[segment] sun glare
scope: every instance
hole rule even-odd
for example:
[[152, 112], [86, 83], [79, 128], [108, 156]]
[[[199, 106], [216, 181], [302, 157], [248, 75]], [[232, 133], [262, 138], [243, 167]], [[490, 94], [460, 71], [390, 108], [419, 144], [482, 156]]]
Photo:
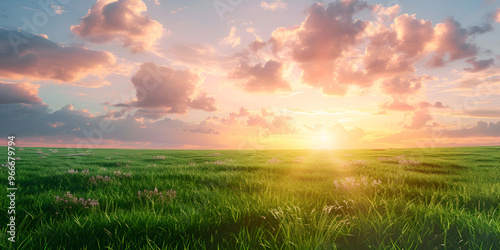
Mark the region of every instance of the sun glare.
[[321, 132], [317, 134], [314, 139], [315, 141], [316, 149], [332, 149], [336, 148], [335, 138], [334, 137], [331, 133], [327, 132]]

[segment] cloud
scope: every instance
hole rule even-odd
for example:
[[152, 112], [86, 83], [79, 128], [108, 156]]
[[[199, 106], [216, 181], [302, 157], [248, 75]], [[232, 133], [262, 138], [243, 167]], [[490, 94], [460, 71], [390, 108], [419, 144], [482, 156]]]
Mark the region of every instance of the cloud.
[[495, 93], [495, 89], [496, 83], [500, 82], [500, 68], [496, 67], [490, 67], [483, 70], [474, 71], [472, 67], [471, 70], [465, 70], [459, 73], [461, 77], [457, 80], [453, 82], [460, 88], [475, 88], [479, 86], [482, 86], [488, 89], [490, 95], [491, 94]]
[[[259, 127], [265, 130], [266, 133], [271, 134], [293, 134], [297, 132], [297, 130], [292, 124], [293, 117], [288, 115], [278, 115], [273, 112], [268, 111], [266, 108], [262, 108], [260, 112], [249, 112], [248, 110], [244, 111], [244, 116], [248, 116], [247, 120], [245, 125], [251, 127]], [[240, 116], [242, 110], [240, 108]]]
[[252, 115], [248, 117], [247, 124], [249, 126], [258, 126], [267, 127], [268, 122], [267, 121], [267, 120], [258, 114], [254, 115]]
[[83, 133], [79, 130], [86, 127], [88, 123], [96, 124], [92, 121], [97, 118], [84, 110], [75, 110], [72, 105], [68, 105], [55, 112], [51, 112], [47, 105], [43, 104], [39, 105], [15, 104], [9, 105], [0, 105], [0, 114], [3, 117], [9, 117], [9, 122], [1, 123], [0, 130], [6, 133], [15, 133], [24, 137], [32, 136], [65, 135], [77, 135]]
[[497, 8], [497, 9], [494, 14], [494, 20], [499, 23], [500, 23], [500, 8]]
[[438, 109], [448, 108], [448, 106], [444, 106], [441, 102], [435, 102], [434, 104], [427, 102], [421, 102], [414, 106], [410, 124], [408, 125], [404, 125], [405, 130], [406, 129], [413, 130], [419, 130], [425, 127], [434, 127], [439, 125], [435, 122], [431, 124], [430, 122], [434, 120], [431, 114], [429, 109], [432, 108], [440, 108]]
[[285, 115], [277, 115], [279, 116], [274, 116], [271, 122], [267, 125], [268, 130], [274, 134], [282, 134], [286, 135], [289, 134], [293, 134], [297, 132], [297, 131], [291, 124], [292, 119], [293, 121], [293, 117]]
[[378, 4], [380, 5], [375, 5], [373, 8], [373, 13], [374, 11], [377, 15], [377, 19], [378, 23], [384, 23], [389, 21], [393, 21], [396, 16], [400, 13], [400, 9], [401, 9], [399, 4], [396, 4], [389, 7], [383, 7], [382, 4]]
[[336, 133], [342, 135], [339, 137], [347, 139], [347, 141], [357, 141], [360, 139], [365, 135], [364, 130], [358, 127], [353, 128], [355, 129], [349, 130], [345, 129], [345, 127], [340, 124], [336, 124], [333, 128], [333, 131]]
[[42, 99], [38, 97], [38, 85], [34, 85], [30, 83], [25, 82], [21, 83], [9, 83], [0, 81], [0, 104], [43, 104]]
[[[416, 65], [429, 61], [426, 66], [439, 67], [451, 62], [464, 59], [470, 60], [474, 67], [469, 70], [480, 70], [491, 65], [491, 60], [479, 61], [472, 59], [480, 49], [473, 41], [475, 37], [493, 29], [489, 23], [465, 28], [451, 17], [434, 26], [431, 21], [417, 18], [416, 15], [402, 14], [398, 16], [400, 9], [399, 5], [384, 7], [380, 5], [372, 5], [360, 0], [313, 4], [306, 12], [307, 18], [299, 25], [276, 28], [267, 42], [257, 40], [249, 44], [243, 55], [245, 59], [251, 58], [262, 63], [262, 59], [277, 61], [290, 68], [297, 66], [301, 72], [301, 83], [320, 89], [325, 95], [345, 95], [352, 87], [368, 89], [374, 86], [381, 86], [384, 93], [388, 95], [414, 95], [426, 81], [435, 80], [432, 76], [416, 75], [417, 70]], [[354, 18], [366, 16], [361, 11], [370, 11], [375, 20], [364, 20]]]
[[465, 138], [475, 138], [474, 142], [476, 145], [478, 141], [485, 140], [481, 138], [492, 137], [500, 137], [500, 121], [495, 123], [493, 122], [488, 123], [483, 121], [476, 122], [478, 123], [466, 125], [461, 128], [455, 129], [445, 129], [437, 130], [429, 128], [422, 130], [406, 130], [387, 136], [381, 138], [375, 141], [377, 142], [400, 143], [404, 144], [408, 141], [413, 140], [420, 146], [431, 146], [448, 145], [444, 142], [449, 141], [444, 139]]
[[412, 130], [415, 130], [420, 129], [426, 126], [428, 122], [432, 121], [433, 117], [429, 114], [429, 110], [427, 109], [421, 109], [414, 112], [413, 115], [410, 125], [405, 125], [404, 128]]
[[196, 133], [211, 134], [218, 135], [220, 134], [220, 132], [210, 128], [206, 128], [200, 127], [201, 128], [194, 129], [190, 129], [187, 131], [191, 132]]
[[489, 32], [493, 30], [493, 26], [491, 24], [487, 23], [486, 24], [473, 26], [468, 28], [468, 33], [471, 35], [476, 35], [485, 33]]
[[456, 21], [452, 17], [445, 19], [443, 23], [438, 23], [435, 27], [435, 33], [434, 40], [431, 46], [434, 54], [431, 60], [427, 65], [431, 67], [443, 67], [447, 62], [451, 62], [456, 60], [475, 56], [478, 52], [479, 48], [473, 43], [468, 41], [470, 33]]
[[335, 69], [343, 62], [337, 62], [345, 53], [355, 47], [361, 41], [360, 36], [369, 22], [357, 20], [353, 21], [353, 15], [361, 10], [369, 8], [368, 4], [358, 0], [350, 1], [330, 3], [326, 7], [319, 3], [315, 4], [307, 11], [308, 15], [306, 19], [301, 25], [288, 28], [281, 27], [273, 31], [270, 43], [274, 52], [288, 53], [292, 60], [296, 62], [302, 70], [302, 82], [311, 86], [321, 88], [325, 94], [345, 94], [346, 83], [340, 80], [335, 78]]
[[220, 42], [220, 44], [227, 45], [229, 45], [234, 48], [240, 44], [241, 39], [240, 37], [236, 35], [237, 28], [234, 26], [233, 26], [230, 31], [230, 32], [227, 37], [223, 38]]
[[465, 112], [467, 116], [472, 117], [491, 118], [500, 118], [500, 109], [475, 109], [477, 110], [465, 111]]
[[433, 32], [432, 22], [420, 19], [416, 19], [415, 15], [404, 14], [397, 17], [394, 22], [395, 27], [394, 28], [397, 38], [397, 50], [404, 53], [407, 57], [411, 57], [421, 55], [424, 51], [426, 47], [428, 42], [430, 42], [433, 37], [434, 31]]
[[164, 30], [163, 26], [157, 21], [152, 19], [147, 15], [143, 13], [147, 11], [147, 7], [142, 0], [98, 0], [91, 8], [86, 16], [82, 18], [81, 24], [72, 26], [71, 27], [72, 32], [86, 40], [95, 43], [99, 43], [120, 42], [124, 48], [129, 48], [132, 53], [136, 53], [151, 50], [155, 43], [163, 36]]
[[215, 106], [216, 101], [215, 98], [207, 96], [206, 92], [202, 92], [201, 94], [193, 99], [189, 105], [191, 108], [205, 111], [210, 112], [216, 111], [217, 109]]
[[261, 1], [260, 6], [262, 8], [266, 10], [273, 10], [282, 9], [286, 9], [287, 5], [286, 3], [282, 2], [282, 0], [275, 0], [275, 1], [271, 3], [267, 3], [266, 1]]
[[[76, 108], [70, 104], [54, 112], [46, 105], [6, 104], [0, 106], [0, 117], [9, 117], [9, 122], [0, 123], [0, 131], [6, 136], [10, 134], [18, 134], [20, 145], [28, 146], [28, 142], [33, 146], [53, 145], [58, 144], [62, 146], [77, 148], [80, 143], [96, 147], [111, 147], [116, 148], [125, 147], [137, 147], [146, 146], [150, 148], [180, 148], [187, 144], [205, 148], [233, 148], [237, 145], [260, 136], [258, 143], [262, 144], [273, 135], [293, 134], [297, 131], [293, 126], [291, 117], [284, 115], [276, 115], [268, 110], [251, 111], [243, 107], [223, 119], [212, 116], [201, 122], [185, 122], [180, 120], [167, 118], [159, 119], [141, 119], [133, 114], [114, 110], [102, 115], [94, 115], [85, 110]], [[252, 114], [258, 114], [266, 119], [266, 124], [251, 127], [246, 125], [247, 117]], [[235, 124], [223, 123], [231, 116], [238, 116]], [[139, 108], [146, 113], [155, 110], [148, 108]]]
[[466, 62], [472, 65], [472, 68], [466, 68], [463, 70], [471, 72], [477, 72], [485, 70], [489, 68], [493, 65], [494, 65], [494, 60], [493, 58], [481, 60], [477, 60], [476, 56], [466, 60]]
[[412, 111], [416, 109], [417, 108], [413, 105], [407, 104], [407, 103], [396, 98], [392, 101], [394, 102], [386, 103], [382, 104], [381, 108], [385, 110], [400, 111]]
[[133, 106], [144, 108], [166, 108], [165, 113], [186, 114], [188, 108], [203, 110], [209, 112], [216, 110], [214, 98], [208, 96], [203, 92], [198, 93], [198, 85], [202, 80], [199, 75], [190, 70], [177, 70], [163, 66], [158, 66], [151, 62], [143, 63], [131, 80], [136, 90], [136, 95], [137, 99]]
[[221, 123], [230, 125], [236, 122], [238, 118], [242, 117], [246, 117], [250, 115], [250, 114], [249, 110], [243, 107], [241, 107], [238, 112], [231, 112], [227, 118], [220, 118], [222, 119], [217, 118]]
[[446, 136], [455, 138], [462, 137], [486, 136], [495, 137], [500, 137], [500, 121], [499, 121], [495, 123], [491, 122], [489, 123], [482, 121], [478, 121], [475, 125], [471, 127], [454, 130], [448, 130], [444, 131]]
[[[178, 9], [170, 11], [171, 14], [175, 14], [182, 10], [187, 8], [187, 6], [181, 6], [183, 7], [179, 7]], [[156, 4], [159, 5], [159, 4], [160, 3]]]
[[26, 77], [37, 80], [45, 79], [62, 81], [85, 86], [85, 83], [81, 83], [75, 82], [89, 75], [105, 75], [109, 74], [110, 69], [114, 69], [116, 61], [114, 56], [108, 52], [91, 50], [80, 46], [62, 46], [39, 35], [33, 35], [17, 30], [6, 30], [0, 28], [0, 77], [14, 79]]
[[442, 104], [442, 102], [435, 102], [434, 104], [427, 102], [420, 102], [418, 105], [418, 107], [422, 109], [425, 108], [441, 108], [439, 109], [445, 108], [449, 108], [449, 107]]
[[63, 14], [64, 12], [68, 12], [64, 10], [63, 7], [64, 6], [52, 5], [50, 7], [54, 12], [55, 13], [59, 15]]
[[399, 77], [391, 78], [393, 79], [388, 79], [383, 82], [382, 87], [383, 92], [389, 95], [411, 95], [417, 92], [422, 86], [425, 81], [432, 80], [436, 78], [425, 75], [420, 76], [412, 76], [408, 79], [404, 79]]
[[76, 109], [70, 104], [54, 112], [49, 109], [47, 105], [5, 104], [0, 106], [0, 117], [9, 117], [9, 122], [0, 123], [0, 129], [3, 137], [13, 133], [19, 136], [19, 145], [27, 145], [29, 141], [34, 146], [52, 145], [56, 144], [68, 147], [77, 148], [80, 143], [96, 147], [106, 146], [115, 148], [124, 146], [133, 147], [143, 146], [163, 148], [179, 148], [186, 144], [197, 145], [205, 148], [223, 148], [228, 146], [223, 139], [216, 140], [213, 136], [217, 136], [217, 131], [210, 133], [210, 129], [200, 128], [201, 124], [193, 124], [173, 119], [165, 118], [161, 120], [152, 122], [142, 122], [130, 115], [114, 117], [115, 111], [99, 116], [93, 115], [86, 110]]
[[247, 91], [254, 92], [273, 93], [279, 91], [290, 91], [291, 87], [289, 83], [283, 78], [283, 67], [282, 63], [273, 60], [269, 60], [263, 65], [259, 63], [253, 66], [249, 65], [245, 62], [241, 61], [239, 66], [232, 72], [228, 76], [229, 79], [236, 79], [243, 80], [243, 83], [239, 84]]
[[252, 52], [256, 53], [267, 45], [268, 44], [260, 40], [256, 40], [251, 43], [250, 43], [248, 47]]

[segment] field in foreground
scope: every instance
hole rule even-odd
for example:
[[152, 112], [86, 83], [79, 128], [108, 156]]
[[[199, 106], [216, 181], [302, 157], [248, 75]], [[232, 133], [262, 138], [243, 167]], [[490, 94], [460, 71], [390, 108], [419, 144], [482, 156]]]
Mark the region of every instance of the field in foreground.
[[[72, 149], [25, 148], [16, 150], [16, 186], [16, 243], [11, 244], [6, 233], [9, 217], [4, 211], [0, 217], [0, 248], [31, 249], [154, 249], [174, 248], [185, 249], [221, 248], [226, 249], [365, 249], [369, 248], [426, 249], [500, 249], [500, 147], [477, 147], [472, 148], [324, 151], [186, 151], [164, 150], [121, 150], [101, 149], [78, 152]], [[7, 189], [2, 187], [0, 206], [5, 212], [8, 206]], [[7, 183], [7, 167], [2, 167], [0, 177], [1, 183]], [[2, 151], [7, 155], [5, 146]]]

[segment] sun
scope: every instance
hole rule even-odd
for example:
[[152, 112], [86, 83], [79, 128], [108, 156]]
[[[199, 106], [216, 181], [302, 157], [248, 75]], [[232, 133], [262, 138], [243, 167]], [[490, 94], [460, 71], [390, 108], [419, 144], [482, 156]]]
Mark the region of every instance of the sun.
[[324, 131], [320, 131], [315, 137], [314, 140], [315, 140], [314, 144], [316, 145], [316, 149], [332, 149], [336, 148], [336, 141], [333, 134], [329, 132]]

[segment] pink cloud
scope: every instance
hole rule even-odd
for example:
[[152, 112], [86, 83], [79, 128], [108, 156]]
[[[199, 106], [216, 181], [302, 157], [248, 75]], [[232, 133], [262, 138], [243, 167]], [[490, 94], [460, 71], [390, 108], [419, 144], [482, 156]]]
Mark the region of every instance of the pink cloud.
[[396, 98], [392, 101], [394, 102], [386, 103], [382, 104], [381, 108], [385, 110], [402, 111], [412, 111], [416, 109], [417, 108], [413, 105], [407, 104], [407, 103]]
[[250, 114], [249, 110], [243, 107], [241, 107], [238, 112], [231, 112], [227, 118], [223, 118], [219, 119], [220, 118], [214, 117], [214, 118], [220, 121], [224, 124], [233, 124], [238, 118], [242, 117], [246, 117], [250, 115]]
[[[288, 28], [279, 28], [274, 31], [269, 43], [273, 51], [286, 57], [288, 52], [289, 59], [297, 63], [302, 71], [301, 81], [308, 85], [319, 88], [326, 94], [333, 95], [344, 95], [350, 85], [356, 85], [364, 88], [371, 87], [377, 79], [400, 77], [407, 78], [417, 78], [411, 75], [415, 70], [414, 63], [422, 57], [428, 43], [433, 39], [433, 27], [430, 21], [416, 19], [415, 16], [406, 14], [395, 17], [399, 10], [399, 6], [384, 8], [377, 5], [373, 6], [361, 1], [339, 1], [326, 5], [316, 4], [309, 9], [307, 18], [301, 25]], [[353, 15], [365, 9], [371, 10], [381, 15], [388, 16], [395, 21], [391, 26], [387, 26], [367, 21], [354, 20]], [[251, 51], [257, 51], [266, 45], [262, 42], [255, 42], [250, 45]], [[364, 55], [359, 47], [364, 48]]]
[[253, 66], [248, 65], [248, 63], [242, 61], [238, 67], [232, 72], [227, 76], [231, 79], [236, 79], [243, 80], [243, 83], [239, 84], [247, 91], [252, 92], [256, 92], [273, 93], [279, 91], [290, 91], [291, 89], [290, 84], [282, 77], [283, 71], [283, 67], [282, 63], [273, 60], [269, 60], [263, 65], [259, 63]]
[[253, 115], [249, 116], [248, 120], [247, 121], [247, 125], [250, 126], [260, 126], [265, 127], [267, 126], [267, 122], [266, 119], [261, 116], [257, 114], [258, 115]]
[[469, 42], [469, 32], [464, 28], [462, 28], [460, 24], [452, 18], [448, 18], [442, 23], [438, 23], [434, 29], [435, 35], [431, 47], [434, 52], [432, 60], [427, 64], [431, 67], [439, 67], [443, 66], [448, 62], [454, 61], [460, 59], [471, 57], [477, 54], [479, 49], [474, 43]]
[[43, 104], [42, 99], [38, 97], [38, 85], [34, 85], [30, 83], [25, 82], [19, 83], [9, 83], [0, 81], [0, 104]]
[[[0, 46], [7, 50], [0, 58], [0, 77], [14, 79], [26, 77], [38, 80], [44, 79], [55, 80], [86, 86], [87, 83], [75, 82], [89, 75], [105, 75], [109, 74], [110, 69], [114, 69], [116, 61], [114, 56], [108, 52], [91, 50], [80, 46], [62, 46], [42, 36], [29, 34], [16, 30], [8, 31], [10, 30], [0, 29]], [[27, 40], [26, 36], [33, 36]]]
[[421, 55], [424, 51], [428, 43], [432, 40], [434, 32], [432, 22], [420, 19], [416, 19], [414, 15], [403, 14], [397, 17], [394, 21], [394, 29], [397, 35], [398, 44], [397, 45], [397, 50], [404, 53], [407, 57], [411, 57]]
[[188, 108], [203, 110], [209, 112], [216, 110], [215, 103], [215, 99], [206, 95], [206, 93], [198, 90], [198, 85], [202, 80], [199, 75], [190, 70], [177, 70], [163, 66], [158, 66], [153, 63], [149, 62], [141, 65], [139, 70], [131, 80], [136, 90], [137, 101], [132, 105], [143, 108], [164, 108], [166, 113], [186, 114]]
[[428, 122], [433, 120], [433, 117], [429, 114], [429, 110], [427, 109], [422, 109], [414, 112], [412, 118], [410, 125], [407, 125], [403, 126], [407, 129], [414, 130], [420, 129], [426, 126]]
[[260, 112], [256, 112], [253, 114], [248, 116], [247, 122], [246, 126], [254, 127], [258, 126], [264, 129], [268, 132], [272, 134], [292, 134], [297, 132], [296, 128], [293, 127], [291, 123], [293, 117], [286, 115], [276, 115], [272, 112], [268, 112], [266, 108], [262, 108]]
[[430, 76], [424, 75], [420, 76], [412, 76], [406, 79], [397, 77], [395, 78], [385, 80], [382, 85], [382, 89], [386, 94], [391, 95], [411, 95], [417, 92], [422, 86], [424, 82], [435, 78]]
[[384, 7], [380, 4], [381, 5], [375, 5], [373, 9], [374, 12], [377, 13], [378, 17], [378, 22], [381, 23], [394, 20], [394, 19], [400, 12], [400, 5], [398, 4], [388, 7]]
[[164, 30], [162, 25], [157, 21], [152, 19], [147, 15], [143, 13], [147, 11], [147, 7], [142, 0], [98, 0], [91, 8], [86, 16], [82, 18], [81, 24], [72, 26], [71, 27], [72, 32], [84, 39], [94, 43], [107, 43], [117, 41], [121, 43], [123, 47], [128, 48], [134, 53], [151, 50], [154, 44], [163, 36]]
[[497, 9], [494, 14], [494, 19], [495, 21], [500, 23], [500, 8], [497, 8]]
[[420, 102], [418, 105], [418, 107], [422, 109], [425, 108], [447, 108], [449, 107], [442, 104], [444, 103], [440, 102], [435, 102], [434, 104], [427, 102]]
[[[313, 5], [308, 9], [305, 21], [299, 25], [288, 27], [281, 27], [274, 30], [268, 42], [258, 40], [251, 43], [244, 55], [246, 59], [252, 56], [258, 57], [268, 52], [263, 48], [269, 47], [270, 51], [267, 58], [289, 65], [298, 65], [301, 71], [301, 83], [320, 89], [326, 95], [345, 95], [352, 85], [366, 89], [375, 85], [382, 86], [382, 90], [389, 95], [411, 95], [420, 89], [423, 83], [435, 79], [426, 75], [419, 76], [415, 75], [416, 69], [415, 65], [431, 56], [433, 60], [428, 64], [432, 67], [443, 66], [449, 62], [465, 59], [474, 66], [469, 70], [481, 70], [492, 65], [491, 60], [473, 60], [479, 49], [472, 41], [477, 35], [490, 31], [493, 26], [486, 24], [464, 28], [451, 17], [434, 26], [431, 21], [419, 19], [414, 15], [404, 14], [398, 16], [400, 9], [398, 4], [387, 8], [380, 5], [371, 5], [359, 0], [350, 1], [337, 1], [323, 5], [319, 3]], [[370, 21], [355, 19], [355, 15], [364, 10], [374, 12], [378, 20]]]
[[263, 48], [267, 45], [267, 43], [259, 40], [256, 40], [251, 43], [250, 43], [248, 47], [251, 51], [255, 53], [262, 49]]
[[279, 41], [288, 45], [287, 49], [291, 50], [291, 55], [294, 61], [298, 63], [302, 70], [302, 81], [309, 85], [322, 88], [324, 92], [344, 94], [344, 82], [335, 79], [336, 60], [341, 57], [346, 52], [353, 48], [361, 41], [360, 37], [369, 22], [352, 19], [354, 14], [368, 7], [367, 3], [355, 0], [353, 1], [348, 1], [329, 3], [326, 8], [323, 4], [314, 4], [308, 11], [309, 15], [301, 25], [293, 28], [286, 34], [280, 35], [280, 32], [273, 33], [273, 37], [274, 41]]
[[202, 93], [193, 99], [189, 105], [190, 107], [194, 109], [203, 110], [209, 112], [216, 111], [217, 109], [215, 106], [216, 101], [214, 97], [207, 96], [206, 92], [202, 92]]

